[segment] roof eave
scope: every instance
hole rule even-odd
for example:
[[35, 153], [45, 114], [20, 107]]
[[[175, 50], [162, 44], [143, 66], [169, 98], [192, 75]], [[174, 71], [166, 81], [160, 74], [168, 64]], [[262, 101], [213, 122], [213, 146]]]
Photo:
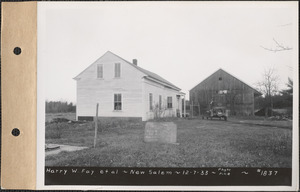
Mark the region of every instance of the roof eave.
[[228, 74], [241, 82], [246, 85], [250, 88], [254, 90], [254, 93], [257, 93], [258, 96], [262, 95], [261, 93], [254, 88], [238, 78], [224, 70], [225, 69], [220, 68], [219, 69], [207, 77], [199, 83], [196, 85], [191, 89], [188, 91], [191, 91], [197, 87], [199, 85], [203, 83], [210, 77], [214, 74], [219, 71], [222, 71]]
[[173, 89], [177, 91], [181, 91], [181, 89], [175, 86], [162, 82], [154, 78], [149, 76], [145, 76], [144, 78], [148, 79], [155, 82], [160, 84], [166, 87]]
[[256, 90], [254, 92], [254, 96], [257, 97], [264, 95], [263, 94]]

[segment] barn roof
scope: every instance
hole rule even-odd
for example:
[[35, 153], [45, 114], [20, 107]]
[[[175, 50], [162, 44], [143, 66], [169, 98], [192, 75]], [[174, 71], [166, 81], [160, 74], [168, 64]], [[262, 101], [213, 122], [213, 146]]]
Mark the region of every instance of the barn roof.
[[[108, 53], [109, 53], [115, 56], [124, 61], [135, 68], [143, 73], [148, 77], [151, 77], [148, 79], [152, 79], [151, 78], [167, 86], [177, 90], [179, 91], [182, 90], [170, 82], [158, 75], [157, 74], [142, 68], [130, 62], [115, 54], [109, 51], [107, 51], [104, 55]], [[85, 70], [82, 72], [73, 79], [75, 79], [81, 74], [85, 71]]]
[[197, 87], [199, 85], [203, 83], [212, 76], [216, 73], [221, 72], [219, 71], [226, 73], [234, 78], [238, 80], [250, 88], [254, 90], [254, 94], [257, 96], [259, 96], [263, 94], [261, 93], [251, 86], [241, 80], [233, 75], [227, 72], [221, 68], [219, 69], [206, 78], [191, 89], [190, 91]]

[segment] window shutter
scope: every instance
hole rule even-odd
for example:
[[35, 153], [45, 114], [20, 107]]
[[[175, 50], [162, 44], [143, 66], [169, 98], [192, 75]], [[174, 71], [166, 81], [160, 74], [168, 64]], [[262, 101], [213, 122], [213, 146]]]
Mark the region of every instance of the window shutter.
[[103, 65], [102, 64], [98, 64], [97, 67], [97, 78], [103, 78]]
[[163, 109], [162, 108], [162, 97], [163, 96], [159, 95], [159, 110]]
[[120, 69], [121, 71], [120, 67], [120, 63], [115, 63], [115, 77], [120, 77]]
[[167, 104], [168, 106], [166, 107], [171, 108], [172, 108], [172, 97], [167, 97]]
[[153, 97], [152, 93], [149, 93], [149, 101], [150, 111], [153, 110]]

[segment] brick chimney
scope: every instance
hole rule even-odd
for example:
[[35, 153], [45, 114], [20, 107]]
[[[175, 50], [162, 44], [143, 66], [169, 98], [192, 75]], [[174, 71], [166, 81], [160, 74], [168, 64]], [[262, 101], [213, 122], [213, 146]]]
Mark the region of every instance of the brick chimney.
[[132, 63], [135, 65], [137, 65], [137, 59], [133, 59]]

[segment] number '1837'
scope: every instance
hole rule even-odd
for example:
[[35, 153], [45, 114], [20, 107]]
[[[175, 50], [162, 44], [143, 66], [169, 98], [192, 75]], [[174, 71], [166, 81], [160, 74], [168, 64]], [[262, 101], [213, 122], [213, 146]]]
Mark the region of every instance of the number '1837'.
[[276, 176], [278, 172], [279, 171], [271, 171], [265, 170], [261, 170], [260, 175], [263, 176]]

